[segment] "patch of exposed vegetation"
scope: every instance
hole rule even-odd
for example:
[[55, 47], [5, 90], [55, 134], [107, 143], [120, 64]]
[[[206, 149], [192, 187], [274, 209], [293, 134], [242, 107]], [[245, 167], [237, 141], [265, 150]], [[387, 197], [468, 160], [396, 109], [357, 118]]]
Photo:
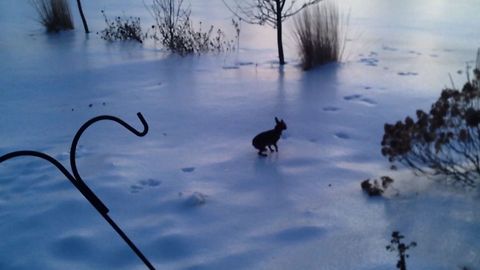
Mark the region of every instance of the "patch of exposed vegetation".
[[445, 181], [467, 187], [476, 187], [480, 182], [480, 60], [477, 56], [477, 67], [474, 71], [474, 78], [466, 82], [461, 90], [452, 88], [444, 89], [439, 98], [431, 107], [430, 111], [417, 110], [416, 118], [406, 117], [403, 121], [399, 121], [394, 124], [385, 124], [382, 145], [382, 154], [388, 158], [390, 162], [398, 162], [410, 168], [416, 173], [429, 176], [442, 176]]

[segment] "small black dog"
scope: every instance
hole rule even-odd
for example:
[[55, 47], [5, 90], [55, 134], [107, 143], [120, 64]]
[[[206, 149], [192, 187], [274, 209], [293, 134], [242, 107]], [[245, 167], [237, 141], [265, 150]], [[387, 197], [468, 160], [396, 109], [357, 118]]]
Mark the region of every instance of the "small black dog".
[[267, 145], [270, 150], [270, 151], [274, 151], [271, 146], [273, 145], [276, 151], [278, 152], [278, 148], [277, 143], [281, 135], [282, 131], [287, 129], [287, 127], [283, 119], [280, 122], [276, 116], [275, 119], [276, 124], [274, 128], [274, 129], [263, 132], [255, 136], [252, 141], [252, 144], [255, 148], [259, 150], [258, 154], [262, 156], [268, 156], [263, 152], [267, 150]]

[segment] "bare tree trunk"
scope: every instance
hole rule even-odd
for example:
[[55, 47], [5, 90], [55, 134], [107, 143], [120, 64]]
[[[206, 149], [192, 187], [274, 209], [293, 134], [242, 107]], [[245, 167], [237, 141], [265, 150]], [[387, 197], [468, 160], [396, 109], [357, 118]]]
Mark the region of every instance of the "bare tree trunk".
[[89, 31], [86, 19], [85, 18], [82, 7], [80, 0], [77, 0], [77, 4], [79, 11], [82, 21], [85, 31], [85, 33], [89, 33]]
[[302, 4], [295, 5], [298, 0], [247, 0], [233, 0], [235, 6], [231, 7], [227, 2], [227, 0], [222, 0], [226, 6], [233, 14], [247, 23], [252, 24], [267, 25], [271, 26], [277, 30], [277, 44], [279, 61], [280, 65], [285, 65], [282, 37], [282, 22], [288, 18], [298, 13], [303, 9], [309, 6], [319, 3], [322, 0], [301, 0]]
[[279, 64], [281, 65], [285, 65], [283, 48], [282, 35], [282, 10], [280, 1], [276, 1], [276, 18], [277, 38], [277, 43], [279, 59]]

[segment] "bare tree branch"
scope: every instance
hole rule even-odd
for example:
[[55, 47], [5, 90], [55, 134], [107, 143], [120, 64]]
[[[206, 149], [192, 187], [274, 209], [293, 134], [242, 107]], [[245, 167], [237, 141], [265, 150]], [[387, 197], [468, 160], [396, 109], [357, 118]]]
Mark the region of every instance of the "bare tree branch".
[[[225, 6], [237, 17], [241, 20], [247, 22], [245, 23], [262, 25], [266, 24], [276, 29], [277, 29], [277, 43], [279, 55], [279, 60], [281, 65], [285, 64], [283, 52], [282, 31], [282, 23], [288, 18], [296, 14], [306, 7], [319, 3], [322, 0], [309, 0], [299, 6], [295, 4], [299, 1], [297, 0], [222, 0]], [[227, 1], [231, 2], [230, 5]]]

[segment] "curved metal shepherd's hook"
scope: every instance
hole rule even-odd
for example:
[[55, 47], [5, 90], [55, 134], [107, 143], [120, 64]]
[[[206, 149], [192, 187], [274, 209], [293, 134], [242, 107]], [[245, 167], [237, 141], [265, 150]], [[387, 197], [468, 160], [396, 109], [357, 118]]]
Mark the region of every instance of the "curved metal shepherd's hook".
[[144, 129], [140, 132], [119, 118], [107, 115], [99, 116], [91, 119], [81, 126], [81, 127], [77, 132], [72, 142], [70, 152], [70, 163], [73, 175], [58, 161], [52, 157], [41, 152], [33, 151], [17, 151], [9, 153], [0, 157], [0, 163], [9, 159], [21, 156], [32, 156], [40, 158], [50, 162], [62, 172], [67, 178], [82, 194], [112, 227], [149, 269], [155, 269], [153, 266], [143, 254], [127, 236], [108, 215], [109, 210], [106, 206], [85, 183], [78, 172], [75, 159], [78, 142], [84, 131], [90, 126], [96, 122], [104, 120], [110, 120], [118, 123], [136, 135], [142, 137], [146, 135], [149, 128], [147, 123], [141, 113], [136, 113], [141, 122]]

